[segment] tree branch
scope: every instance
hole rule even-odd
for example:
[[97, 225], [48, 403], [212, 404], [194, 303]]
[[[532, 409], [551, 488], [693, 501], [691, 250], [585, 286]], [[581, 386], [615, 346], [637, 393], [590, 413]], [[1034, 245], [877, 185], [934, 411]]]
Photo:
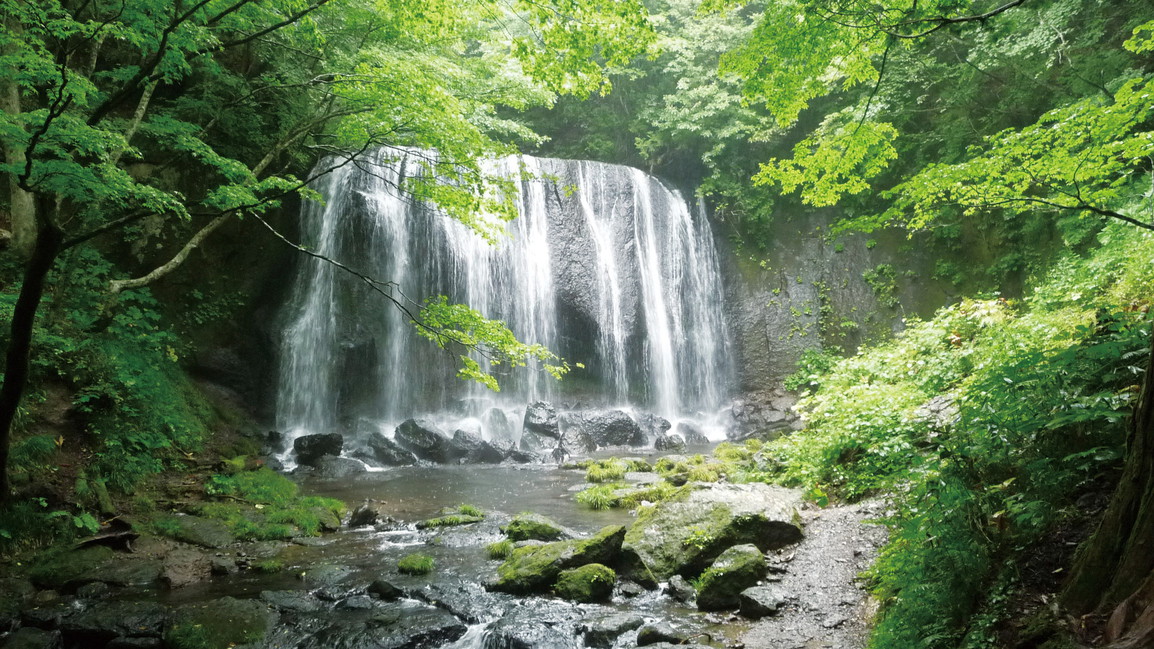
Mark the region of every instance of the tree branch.
[[212, 220], [194, 235], [190, 239], [172, 259], [139, 278], [119, 280], [112, 280], [109, 285], [109, 292], [114, 296], [125, 290], [143, 287], [167, 275], [181, 265], [187, 258], [211, 233], [217, 229], [229, 218], [230, 214], [226, 213], [219, 216]]

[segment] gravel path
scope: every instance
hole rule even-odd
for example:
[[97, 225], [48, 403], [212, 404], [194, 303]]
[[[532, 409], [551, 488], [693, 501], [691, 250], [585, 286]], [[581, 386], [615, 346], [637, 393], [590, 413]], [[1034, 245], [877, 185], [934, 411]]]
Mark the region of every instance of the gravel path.
[[739, 638], [745, 649], [859, 649], [864, 647], [868, 632], [867, 622], [874, 612], [874, 605], [859, 585], [858, 574], [869, 566], [886, 537], [885, 527], [865, 522], [880, 517], [886, 509], [883, 502], [869, 501], [852, 505], [808, 509], [802, 512], [806, 537], [800, 544], [783, 550], [774, 560], [771, 580], [781, 579], [771, 584], [780, 590], [786, 601], [778, 614], [750, 624]]

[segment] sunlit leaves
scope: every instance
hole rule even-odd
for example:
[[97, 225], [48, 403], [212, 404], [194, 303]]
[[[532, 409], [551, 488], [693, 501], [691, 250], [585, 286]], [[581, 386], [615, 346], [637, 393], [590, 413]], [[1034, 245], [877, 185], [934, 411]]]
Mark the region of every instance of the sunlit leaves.
[[1077, 210], [1118, 208], [1135, 200], [1148, 213], [1151, 200], [1128, 191], [1154, 154], [1154, 132], [1143, 128], [1154, 111], [1154, 93], [1148, 78], [1134, 78], [1124, 82], [1110, 103], [1091, 97], [1047, 113], [1036, 123], [1023, 129], [1008, 130], [987, 139], [984, 146], [974, 149], [970, 158], [959, 164], [931, 164], [890, 192], [895, 202], [888, 215], [914, 228], [923, 227], [935, 218], [942, 206], [958, 205], [968, 212], [996, 207], [1017, 213], [1035, 210]]
[[494, 374], [503, 366], [509, 368], [522, 367], [531, 361], [539, 362], [545, 371], [559, 379], [569, 371], [569, 365], [541, 345], [520, 342], [504, 322], [485, 318], [480, 312], [465, 305], [449, 303], [445, 296], [437, 296], [426, 300], [414, 322], [420, 335], [432, 341], [443, 349], [455, 347], [464, 351], [460, 356], [461, 366], [457, 374], [460, 378], [478, 382], [492, 390], [499, 391], [499, 385]]
[[639, 0], [550, 0], [543, 2], [519, 0], [516, 6], [516, 18], [522, 19], [529, 34], [517, 37], [514, 43], [514, 52], [531, 75], [543, 81], [555, 92], [585, 97], [595, 93], [603, 94], [611, 88], [604, 66], [622, 67], [638, 56], [649, 53], [656, 36], [649, 23], [647, 10]]
[[897, 152], [892, 143], [898, 134], [890, 124], [857, 119], [855, 110], [829, 116], [818, 130], [795, 147], [793, 159], [780, 160], [772, 159], [764, 164], [753, 182], [760, 184], [780, 184], [784, 193], [799, 191], [804, 202], [816, 206], [828, 206], [836, 204], [844, 195], [858, 194], [870, 188], [868, 180], [885, 170], [891, 160], [897, 157]]

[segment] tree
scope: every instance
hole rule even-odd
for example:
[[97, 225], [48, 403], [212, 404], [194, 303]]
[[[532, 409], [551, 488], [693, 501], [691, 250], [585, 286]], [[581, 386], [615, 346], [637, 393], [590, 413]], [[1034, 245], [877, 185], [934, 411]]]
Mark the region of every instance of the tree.
[[[845, 93], [849, 106], [827, 116], [817, 130], [795, 147], [792, 159], [767, 161], [756, 180], [801, 193], [803, 200], [814, 205], [832, 205], [873, 188], [898, 156], [895, 147], [904, 135], [884, 117], [898, 115], [909, 106], [890, 104], [879, 89], [895, 56], [934, 34], [944, 34], [959, 25], [979, 25], [1009, 18], [1022, 1], [990, 5], [979, 3], [876, 3], [806, 0], [770, 5], [752, 37], [729, 54], [722, 67], [745, 77], [748, 100], [762, 101], [782, 125], [794, 124], [814, 99], [835, 92]], [[1119, 220], [1146, 230], [1154, 230], [1150, 161], [1154, 159], [1154, 134], [1149, 125], [1154, 114], [1148, 53], [1154, 50], [1154, 22], [1134, 28], [1124, 46], [1135, 56], [1128, 70], [1114, 79], [1083, 80], [1090, 94], [1068, 98], [1032, 123], [993, 132], [957, 154], [958, 160], [915, 165], [905, 174], [894, 173], [882, 196], [889, 208], [850, 220], [846, 228], [867, 230], [894, 223], [915, 230], [930, 226], [944, 214], [1077, 215]], [[1108, 615], [1107, 638], [1117, 647], [1146, 647], [1154, 639], [1154, 365], [1148, 367], [1130, 426], [1124, 472], [1099, 529], [1081, 550], [1063, 600], [1072, 613]], [[933, 93], [925, 86], [911, 93]], [[926, 55], [924, 46], [911, 57]]]
[[[297, 195], [310, 196], [309, 182], [337, 165], [362, 163], [360, 154], [377, 145], [437, 149], [440, 154], [427, 160], [428, 178], [406, 187], [491, 238], [501, 224], [482, 214], [510, 215], [511, 207], [501, 194], [502, 183], [483, 174], [480, 158], [510, 150], [510, 140], [534, 137], [528, 130], [496, 113], [499, 106], [515, 109], [550, 100], [554, 91], [585, 95], [607, 89], [603, 65], [619, 64], [646, 50], [653, 38], [639, 3], [595, 0], [517, 3], [513, 9], [485, 0], [461, 3], [444, 0], [240, 0], [116, 1], [0, 0], [0, 67], [7, 71], [0, 83], [0, 136], [3, 140], [13, 250], [27, 259], [11, 321], [0, 400], [0, 502], [9, 499], [8, 456], [13, 422], [28, 380], [33, 326], [57, 258], [66, 250], [94, 246], [149, 219], [195, 231], [176, 255], [140, 277], [114, 280], [109, 295], [148, 284], [171, 271], [215, 229], [238, 217], [260, 218]], [[438, 342], [461, 340], [512, 360], [550, 357], [538, 348], [483, 334], [503, 333], [474, 312], [456, 310], [448, 320], [430, 310]], [[334, 154], [332, 165], [304, 178], [290, 173], [318, 151]]]

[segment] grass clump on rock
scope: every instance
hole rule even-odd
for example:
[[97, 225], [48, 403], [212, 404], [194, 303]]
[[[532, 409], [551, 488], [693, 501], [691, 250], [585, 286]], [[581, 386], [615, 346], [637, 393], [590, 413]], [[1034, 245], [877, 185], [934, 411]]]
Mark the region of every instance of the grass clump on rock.
[[397, 564], [398, 569], [402, 574], [413, 575], [422, 575], [427, 574], [433, 571], [435, 566], [435, 562], [433, 558], [427, 555], [417, 553], [408, 555], [399, 560]]
[[603, 483], [619, 481], [623, 479], [628, 469], [625, 463], [615, 457], [610, 459], [598, 461], [590, 463], [586, 470], [586, 481], [592, 483]]
[[515, 547], [514, 542], [508, 538], [503, 540], [488, 544], [486, 547], [486, 554], [491, 559], [505, 559], [511, 554]]
[[442, 516], [419, 522], [415, 526], [419, 529], [431, 529], [464, 525], [484, 521], [485, 515], [480, 509], [470, 505], [461, 505], [456, 508], [442, 510]]
[[604, 602], [610, 600], [617, 575], [611, 568], [599, 563], [591, 563], [573, 569], [562, 571], [553, 587], [553, 592], [561, 598], [582, 603]]

